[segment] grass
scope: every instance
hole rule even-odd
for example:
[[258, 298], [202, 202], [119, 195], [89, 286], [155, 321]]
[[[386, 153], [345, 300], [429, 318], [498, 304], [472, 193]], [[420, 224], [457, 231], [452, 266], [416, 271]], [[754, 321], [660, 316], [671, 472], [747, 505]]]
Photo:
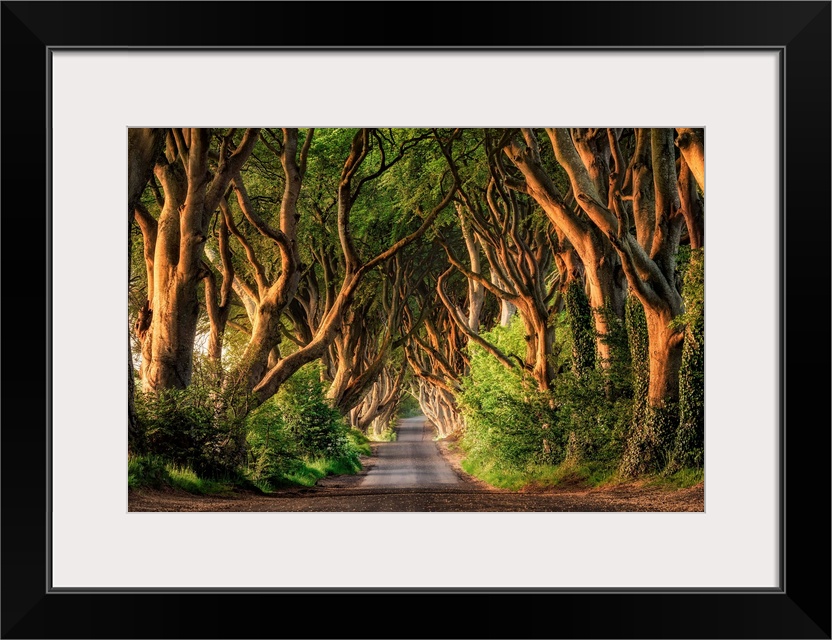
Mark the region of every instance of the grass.
[[[468, 457], [462, 461], [463, 470], [495, 487], [517, 491], [527, 488], [550, 488], [569, 485], [589, 488], [608, 487], [630, 481], [620, 477], [614, 464], [591, 461], [576, 463], [570, 461], [557, 465], [531, 465], [522, 469], [510, 469], [500, 468], [492, 462]], [[692, 469], [684, 469], [670, 476], [653, 476], [644, 479], [647, 486], [652, 486], [673, 490], [690, 487], [704, 481], [704, 470]]]
[[351, 475], [356, 473], [363, 467], [357, 457], [326, 458], [322, 457], [310, 459], [298, 460], [291, 470], [279, 477], [253, 480], [241, 478], [218, 481], [201, 478], [190, 468], [170, 464], [156, 456], [131, 456], [128, 460], [128, 487], [133, 488], [149, 488], [153, 489], [174, 488], [196, 495], [214, 495], [227, 493], [236, 488], [254, 489], [262, 493], [272, 493], [277, 487], [291, 485], [314, 486], [318, 480], [329, 475]]
[[218, 481], [201, 478], [190, 468], [166, 463], [162, 458], [155, 456], [129, 456], [128, 461], [128, 488], [148, 488], [159, 489], [167, 487], [180, 489], [189, 493], [201, 495], [214, 495], [230, 492], [236, 484], [233, 480]]
[[292, 484], [304, 486], [314, 486], [317, 481], [329, 475], [351, 475], [357, 473], [361, 468], [360, 462], [356, 459], [345, 457], [335, 459], [321, 457], [301, 461], [297, 467], [282, 477], [283, 482], [278, 481], [278, 484]]
[[388, 428], [383, 430], [380, 434], [376, 434], [372, 433], [368, 436], [370, 440], [376, 442], [392, 442], [397, 440], [397, 431], [393, 428]]
[[513, 490], [519, 490], [528, 484], [525, 474], [521, 471], [500, 469], [492, 463], [480, 460], [465, 458], [461, 463], [463, 470], [495, 487]]
[[687, 488], [694, 486], [704, 481], [704, 469], [699, 469], [685, 468], [667, 476], [661, 476], [651, 477], [648, 481], [648, 486], [654, 486], [671, 490]]
[[348, 433], [348, 438], [351, 445], [358, 455], [367, 456], [372, 455], [371, 440], [367, 435], [357, 429], [350, 429]]
[[204, 495], [220, 494], [230, 492], [234, 487], [235, 482], [221, 482], [205, 479], [198, 477], [194, 471], [186, 467], [168, 466], [168, 470], [171, 486], [181, 489], [189, 493]]

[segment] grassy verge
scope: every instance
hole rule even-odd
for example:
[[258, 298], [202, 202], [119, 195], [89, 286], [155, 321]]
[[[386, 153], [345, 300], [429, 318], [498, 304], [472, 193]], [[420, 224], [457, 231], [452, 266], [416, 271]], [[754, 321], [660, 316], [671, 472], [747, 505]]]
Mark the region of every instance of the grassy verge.
[[698, 469], [684, 468], [675, 473], [668, 476], [661, 476], [651, 477], [648, 481], [648, 485], [671, 490], [687, 488], [694, 486], [704, 481], [704, 469]]
[[218, 481], [201, 478], [190, 468], [173, 465], [156, 456], [131, 456], [128, 460], [128, 487], [133, 488], [149, 488], [153, 489], [174, 488], [198, 495], [214, 495], [228, 493], [236, 489], [247, 489], [267, 493], [288, 486], [314, 486], [318, 480], [330, 475], [352, 475], [363, 469], [359, 457], [372, 455], [370, 439], [357, 430], [351, 430], [347, 435], [350, 442], [350, 455], [332, 458], [322, 456], [287, 460], [282, 472], [266, 477], [250, 477], [241, 472], [239, 477]]
[[462, 460], [462, 467], [468, 473], [496, 487], [517, 491], [526, 488], [552, 488], [565, 485], [580, 485], [588, 487], [597, 487], [615, 483], [615, 469], [596, 462], [588, 462], [577, 464], [567, 462], [557, 466], [547, 465], [531, 465], [522, 469], [502, 468], [488, 461], [469, 458]]
[[350, 429], [348, 433], [348, 438], [352, 447], [359, 456], [368, 456], [372, 455], [372, 449], [370, 444], [371, 439], [360, 431], [356, 429]]
[[[620, 477], [617, 472], [617, 465], [613, 465], [590, 461], [579, 463], [566, 462], [560, 465], [531, 465], [522, 469], [511, 469], [501, 468], [490, 461], [468, 457], [462, 461], [462, 467], [469, 474], [495, 487], [517, 491], [533, 487], [543, 489], [567, 486], [576, 486], [590, 488], [609, 487], [632, 481]], [[704, 481], [704, 471], [700, 469], [684, 469], [670, 476], [651, 476], [640, 479], [648, 486], [669, 490], [677, 490], [694, 486]]]
[[200, 495], [213, 495], [227, 493], [233, 490], [237, 483], [233, 480], [217, 481], [198, 477], [194, 471], [186, 467], [172, 465], [155, 456], [137, 456], [128, 458], [128, 488], [148, 488], [159, 489], [167, 487], [180, 489], [189, 493]]
[[369, 440], [376, 442], [392, 442], [397, 440], [397, 432], [392, 428], [388, 428], [383, 431], [379, 434], [370, 434]]
[[274, 481], [275, 486], [297, 485], [304, 486], [314, 486], [318, 480], [330, 475], [351, 475], [356, 473], [362, 468], [360, 463], [357, 459], [347, 457], [334, 459], [321, 457], [312, 459], [299, 461], [295, 468]]

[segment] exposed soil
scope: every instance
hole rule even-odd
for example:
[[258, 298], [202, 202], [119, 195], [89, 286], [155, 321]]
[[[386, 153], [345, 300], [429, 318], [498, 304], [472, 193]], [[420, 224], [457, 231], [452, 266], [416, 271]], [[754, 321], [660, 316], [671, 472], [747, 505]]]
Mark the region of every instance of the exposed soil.
[[[704, 483], [681, 491], [649, 486], [642, 482], [627, 483], [607, 488], [588, 488], [577, 483], [563, 483], [554, 488], [532, 488], [518, 492], [494, 488], [464, 472], [461, 466], [461, 455], [453, 449], [452, 440], [436, 442], [439, 452], [452, 466], [461, 479], [461, 484], [445, 488], [433, 487], [422, 489], [367, 489], [361, 487], [363, 477], [375, 465], [376, 455], [362, 458], [363, 470], [354, 476], [335, 476], [321, 479], [315, 487], [283, 489], [267, 496], [250, 491], [238, 491], [222, 496], [197, 496], [178, 490], [129, 490], [129, 512], [179, 511], [226, 511], [254, 512], [258, 511], [383, 512], [422, 512], [445, 511], [493, 512], [548, 511], [594, 512], [603, 511], [634, 512], [704, 512]], [[373, 443], [374, 454], [382, 443]]]

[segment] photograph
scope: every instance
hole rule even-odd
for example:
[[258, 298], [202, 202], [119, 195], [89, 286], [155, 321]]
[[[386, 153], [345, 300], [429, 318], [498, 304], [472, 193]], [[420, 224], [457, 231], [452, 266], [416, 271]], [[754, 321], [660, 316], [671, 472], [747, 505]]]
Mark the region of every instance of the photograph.
[[[2, 1], [3, 111], [4, 422], [2, 432], [2, 638], [498, 637], [503, 638], [830, 638], [830, 461], [828, 331], [819, 330], [830, 291], [830, 154], [830, 0], [751, 2], [327, 3], [34, 2]], [[379, 604], [408, 619], [404, 625], [372, 624]]]
[[692, 127], [470, 128], [262, 128], [132, 128], [128, 129], [129, 291], [130, 354], [127, 479], [130, 511], [704, 511], [705, 199], [705, 129]]

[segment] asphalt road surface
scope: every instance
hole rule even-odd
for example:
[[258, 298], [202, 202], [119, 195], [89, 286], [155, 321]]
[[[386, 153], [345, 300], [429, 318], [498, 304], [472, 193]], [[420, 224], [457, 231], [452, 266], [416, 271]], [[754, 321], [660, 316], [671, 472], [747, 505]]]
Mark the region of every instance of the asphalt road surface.
[[398, 425], [396, 441], [381, 444], [378, 448], [378, 460], [365, 476], [361, 484], [361, 488], [396, 488], [400, 489], [433, 487], [443, 485], [459, 485], [460, 481], [455, 472], [442, 456], [433, 438], [435, 430], [427, 428], [427, 422], [424, 415], [401, 420]]

